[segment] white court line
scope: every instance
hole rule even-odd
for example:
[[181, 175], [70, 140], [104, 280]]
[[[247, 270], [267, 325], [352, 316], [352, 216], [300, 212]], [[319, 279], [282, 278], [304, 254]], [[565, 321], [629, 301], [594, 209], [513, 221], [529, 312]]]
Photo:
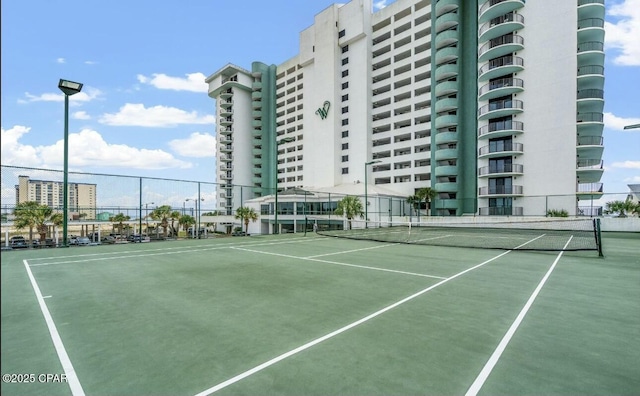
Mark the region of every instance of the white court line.
[[[63, 258], [89, 257], [99, 256], [95, 258], [88, 258], [77, 260], [57, 261], [45, 263], [34, 264], [30, 264], [31, 267], [57, 265], [75, 263], [81, 263], [103, 261], [128, 259], [133, 258], [157, 256], [178, 254], [226, 249], [233, 248], [237, 246], [266, 246], [293, 243], [300, 241], [296, 239], [297, 240], [293, 240], [274, 242], [262, 242], [256, 243], [234, 244], [205, 248], [196, 248], [190, 249], [182, 247], [185, 250], [163, 251], [152, 253], [146, 253], [129, 255], [124, 255], [104, 257], [100, 254], [96, 254], [80, 256], [70, 256], [60, 257]], [[123, 252], [126, 253], [133, 253], [134, 251]], [[145, 252], [156, 251], [157, 250], [149, 250]]]
[[367, 250], [376, 249], [384, 247], [393, 246], [398, 244], [393, 243], [395, 244], [389, 244], [370, 247], [358, 249], [343, 251], [329, 253], [317, 255], [309, 256], [308, 256], [304, 258], [308, 259], [327, 256], [331, 255], [335, 255], [349, 253]]
[[[370, 320], [413, 299], [450, 281], [467, 273], [483, 266], [513, 251], [509, 250], [500, 254], [477, 265], [460, 272], [433, 285], [399, 301], [367, 316], [359, 320], [303, 345], [287, 352], [257, 366], [208, 389], [196, 394], [196, 396], [207, 396], [227, 387], [243, 379], [275, 364], [285, 359], [342, 333]], [[543, 234], [517, 247], [516, 249], [521, 247], [543, 236]]]
[[358, 265], [325, 260], [307, 257], [294, 256], [290, 255], [268, 252], [261, 251], [237, 247], [232, 248], [232, 249], [245, 251], [255, 253], [296, 259], [310, 261], [343, 266], [365, 269], [387, 272], [423, 277], [439, 279], [445, 279], [447, 278], [432, 275], [422, 274], [403, 271], [394, 270], [382, 268]]
[[77, 376], [74, 368], [65, 349], [59, 334], [37, 283], [29, 267], [27, 260], [22, 260], [38, 301], [59, 359], [65, 372], [66, 377], [70, 388], [74, 396], [84, 396], [85, 394]]
[[[465, 396], [475, 396], [480, 390], [493, 369], [521, 323], [546, 282], [556, 266], [564, 251], [561, 251], [524, 306], [516, 318], [483, 368], [478, 376], [465, 394]], [[566, 249], [573, 237], [572, 235], [562, 249]]]

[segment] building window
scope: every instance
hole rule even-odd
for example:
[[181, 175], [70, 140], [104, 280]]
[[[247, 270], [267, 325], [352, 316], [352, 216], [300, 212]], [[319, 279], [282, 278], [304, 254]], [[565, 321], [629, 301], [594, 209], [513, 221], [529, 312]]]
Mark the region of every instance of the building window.
[[342, 122], [342, 126], [348, 125], [349, 124], [348, 119], [343, 119]]
[[348, 56], [347, 58], [343, 58], [342, 61], [342, 65], [345, 65], [349, 63]]
[[344, 82], [343, 84], [342, 82], [342, 89], [347, 89], [349, 87], [349, 83], [348, 82]]
[[349, 158], [349, 156], [347, 155], [343, 155], [342, 158], [342, 162], [348, 162]]
[[348, 100], [349, 99], [349, 95], [347, 94], [343, 95], [342, 96], [342, 100], [343, 102]]
[[340, 38], [344, 37], [346, 33], [345, 29], [344, 29], [340, 31], [339, 30], [339, 34], [338, 37]]
[[348, 111], [348, 106], [344, 106], [343, 108], [342, 106], [341, 112], [342, 110], [342, 114], [348, 113], [349, 109]]
[[347, 138], [349, 135], [349, 131], [342, 131], [342, 138]]
[[349, 173], [348, 168], [342, 168], [342, 172], [343, 176], [344, 174], [348, 174]]
[[342, 53], [344, 53], [348, 52], [349, 48], [348, 45], [344, 45], [346, 46], [342, 47]]
[[343, 143], [342, 146], [342, 150], [345, 150], [349, 148], [349, 144], [347, 143]]
[[345, 77], [349, 75], [349, 71], [348, 69], [343, 71], [342, 72], [342, 77]]

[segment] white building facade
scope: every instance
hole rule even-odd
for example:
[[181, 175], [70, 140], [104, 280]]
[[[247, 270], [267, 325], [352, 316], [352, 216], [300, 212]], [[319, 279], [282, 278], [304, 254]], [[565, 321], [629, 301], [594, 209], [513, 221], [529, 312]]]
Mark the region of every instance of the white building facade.
[[[373, 14], [371, 0], [353, 0], [345, 4], [334, 4], [317, 14], [312, 25], [300, 33], [300, 54], [278, 65], [252, 64], [250, 71], [230, 63], [208, 77], [209, 96], [216, 100], [218, 177], [218, 208], [229, 215], [247, 199], [272, 195], [277, 190], [301, 188], [311, 191], [366, 181], [406, 197], [429, 186], [439, 193], [431, 207], [434, 215], [545, 215], [548, 210], [566, 210], [571, 216], [580, 213], [580, 201], [601, 196], [604, 64], [604, 0], [574, 0], [550, 3], [519, 0], [399, 0]], [[247, 186], [240, 198], [237, 186]]]

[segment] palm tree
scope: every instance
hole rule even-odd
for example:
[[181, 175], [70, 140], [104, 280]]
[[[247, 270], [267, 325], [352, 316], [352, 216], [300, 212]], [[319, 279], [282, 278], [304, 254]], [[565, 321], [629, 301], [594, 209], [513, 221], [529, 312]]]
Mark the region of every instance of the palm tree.
[[247, 207], [240, 207], [236, 209], [236, 213], [235, 218], [237, 219], [241, 219], [245, 226], [245, 235], [248, 234], [248, 229], [249, 221], [256, 222], [258, 218], [258, 215], [253, 208]]
[[337, 207], [335, 211], [336, 214], [346, 216], [348, 220], [348, 229], [352, 229], [352, 219], [357, 216], [364, 219], [364, 214], [363, 205], [359, 198], [354, 196], [347, 196], [338, 202]]
[[178, 218], [179, 226], [183, 226], [182, 227], [185, 232], [188, 230], [189, 226], [193, 225], [196, 223], [195, 218], [189, 215], [183, 215]]
[[425, 201], [427, 209], [427, 216], [430, 216], [430, 204], [432, 200], [436, 198], [437, 194], [437, 191], [429, 187], [424, 187], [426, 188], [422, 188], [416, 192], [416, 196]]
[[53, 213], [53, 209], [46, 205], [41, 205], [33, 200], [16, 205], [14, 212], [15, 217], [14, 224], [17, 229], [29, 228], [29, 239], [33, 241], [33, 229], [35, 228], [40, 237], [40, 241], [44, 243], [49, 228], [46, 222], [51, 222], [55, 225], [59, 225], [62, 224], [62, 214], [58, 213]]
[[629, 199], [627, 199], [624, 201], [619, 200], [611, 201], [606, 203], [606, 208], [604, 212], [606, 214], [614, 214], [618, 213], [618, 217], [627, 217], [627, 212], [632, 214], [637, 212], [638, 210], [635, 203]]
[[177, 235], [177, 231], [174, 225], [175, 220], [179, 220], [181, 216], [181, 215], [180, 211], [172, 211], [169, 216], [170, 216], [172, 233], [175, 237]]
[[156, 208], [150, 213], [150, 217], [155, 220], [160, 220], [160, 224], [163, 228], [163, 236], [166, 240], [167, 236], [169, 223], [168, 220], [171, 216], [173, 212], [171, 206], [167, 205], [163, 205]]
[[[406, 198], [406, 202], [418, 213], [418, 223], [419, 221], [419, 206], [422, 200], [421, 198], [416, 195], [412, 195]], [[410, 221], [411, 219], [411, 213], [410, 215]]]
[[109, 219], [112, 223], [116, 223], [116, 225], [118, 229], [118, 234], [122, 234], [124, 226], [124, 222], [130, 220], [130, 216], [124, 215], [123, 213], [119, 213], [114, 216], [110, 217]]

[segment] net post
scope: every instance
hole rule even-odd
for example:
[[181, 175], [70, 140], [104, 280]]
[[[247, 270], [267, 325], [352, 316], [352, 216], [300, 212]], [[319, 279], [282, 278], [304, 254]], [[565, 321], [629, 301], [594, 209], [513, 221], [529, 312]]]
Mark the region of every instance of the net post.
[[305, 216], [304, 227], [304, 235], [306, 238], [308, 223], [308, 218], [309, 217]]
[[594, 221], [594, 229], [596, 234], [596, 238], [598, 250], [598, 253], [599, 257], [604, 257], [603, 253], [602, 242], [601, 227], [601, 223], [599, 218], [595, 218]]

